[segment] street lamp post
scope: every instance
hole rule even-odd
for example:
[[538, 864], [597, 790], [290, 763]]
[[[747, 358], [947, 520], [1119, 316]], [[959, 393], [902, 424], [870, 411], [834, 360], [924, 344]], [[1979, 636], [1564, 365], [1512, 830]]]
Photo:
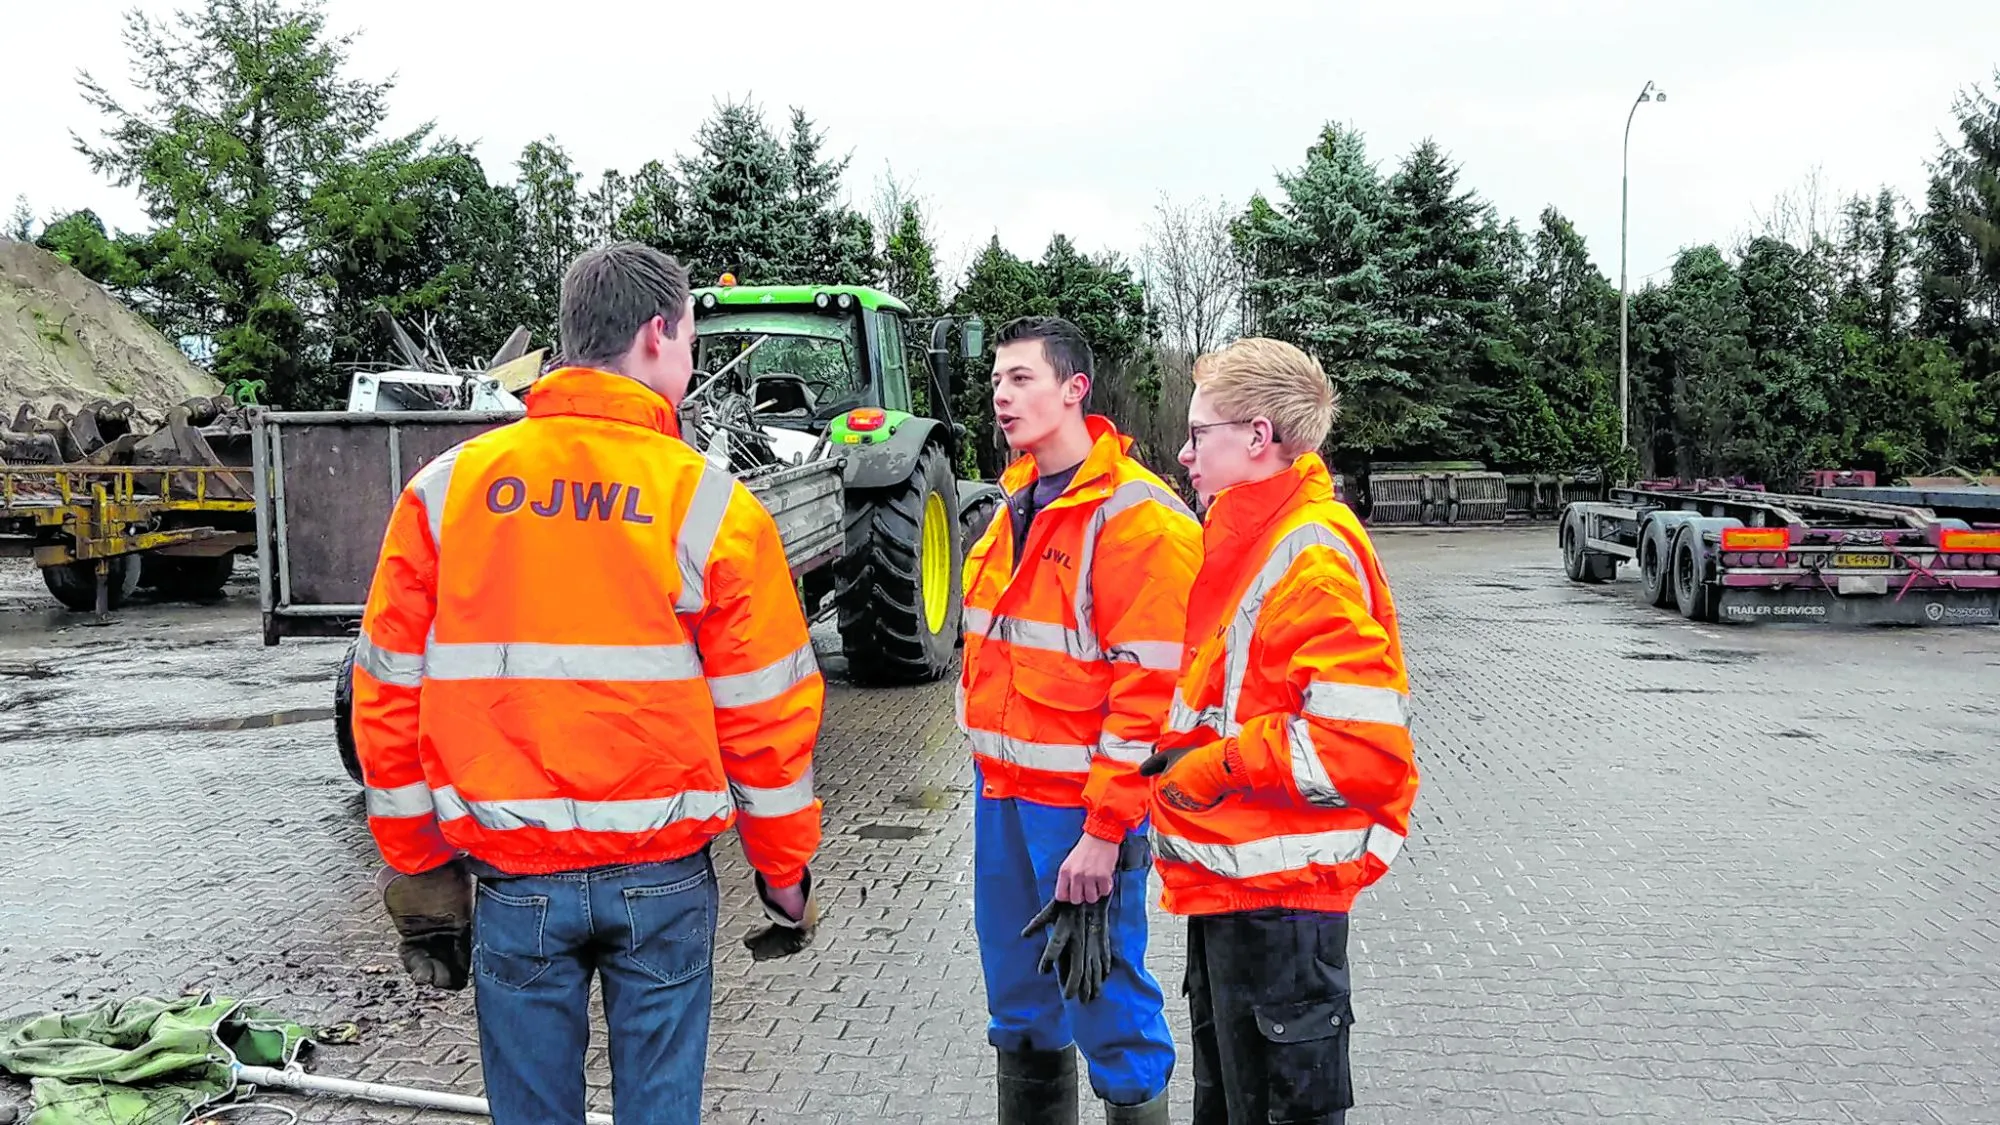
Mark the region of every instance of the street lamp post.
[[1648, 80], [1629, 111], [1624, 136], [1624, 154], [1621, 160], [1620, 300], [1620, 372], [1621, 452], [1630, 453], [1629, 426], [1628, 296], [1627, 275], [1627, 222], [1629, 191], [1629, 144], [1631, 125], [1639, 104], [1648, 101], [1665, 101], [1665, 93]]

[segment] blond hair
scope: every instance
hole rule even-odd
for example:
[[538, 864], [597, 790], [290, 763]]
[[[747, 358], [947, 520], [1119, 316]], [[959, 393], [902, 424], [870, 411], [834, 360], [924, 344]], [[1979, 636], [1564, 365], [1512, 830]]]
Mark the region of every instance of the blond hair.
[[1223, 419], [1246, 421], [1262, 416], [1271, 422], [1278, 446], [1292, 458], [1319, 449], [1339, 412], [1339, 399], [1330, 379], [1318, 361], [1291, 344], [1268, 338], [1242, 338], [1219, 350], [1202, 355], [1193, 365], [1192, 380], [1196, 388], [1203, 391]]

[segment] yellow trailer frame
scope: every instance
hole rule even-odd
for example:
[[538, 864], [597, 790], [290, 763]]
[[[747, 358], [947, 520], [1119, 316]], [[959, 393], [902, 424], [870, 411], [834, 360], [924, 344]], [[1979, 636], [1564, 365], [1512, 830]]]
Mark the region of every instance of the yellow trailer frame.
[[[0, 554], [29, 555], [43, 569], [96, 561], [98, 611], [106, 611], [110, 559], [140, 553], [211, 555], [226, 553], [255, 545], [255, 502], [248, 468], [186, 465], [135, 466], [0, 465]], [[220, 517], [194, 523], [177, 517]]]

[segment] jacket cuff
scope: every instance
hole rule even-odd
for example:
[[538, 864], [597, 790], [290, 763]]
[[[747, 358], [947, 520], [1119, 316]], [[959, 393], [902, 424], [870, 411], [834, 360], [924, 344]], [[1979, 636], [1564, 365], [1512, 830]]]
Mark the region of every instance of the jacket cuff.
[[765, 872], [759, 872], [766, 887], [775, 890], [787, 889], [798, 885], [802, 881], [806, 868], [799, 867], [777, 874]]
[[1099, 807], [1089, 811], [1083, 826], [1086, 834], [1108, 842], [1120, 843], [1133, 826], [1107, 808]]

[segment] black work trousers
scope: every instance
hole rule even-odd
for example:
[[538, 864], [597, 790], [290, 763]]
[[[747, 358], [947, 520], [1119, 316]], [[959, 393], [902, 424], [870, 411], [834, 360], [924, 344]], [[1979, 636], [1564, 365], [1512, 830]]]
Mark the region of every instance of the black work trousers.
[[1347, 953], [1348, 915], [1337, 913], [1272, 909], [1190, 917], [1184, 991], [1190, 1001], [1193, 1045], [1194, 1121], [1197, 1125], [1340, 1125], [1354, 1101], [1349, 1060], [1349, 1035], [1353, 1018]]

